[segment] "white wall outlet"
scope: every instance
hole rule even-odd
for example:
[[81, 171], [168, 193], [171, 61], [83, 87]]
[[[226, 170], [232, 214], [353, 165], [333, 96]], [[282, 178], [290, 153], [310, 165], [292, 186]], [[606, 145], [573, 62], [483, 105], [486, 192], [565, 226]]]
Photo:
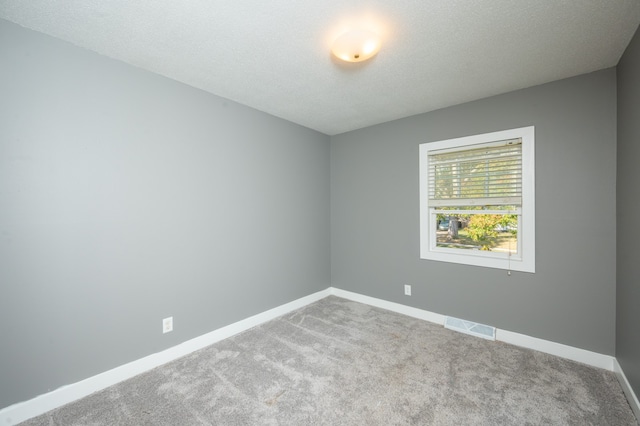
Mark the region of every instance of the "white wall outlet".
[[166, 333], [173, 331], [173, 317], [170, 317], [163, 319], [162, 323], [163, 325], [163, 334]]
[[411, 285], [404, 285], [404, 294], [408, 296], [411, 296]]

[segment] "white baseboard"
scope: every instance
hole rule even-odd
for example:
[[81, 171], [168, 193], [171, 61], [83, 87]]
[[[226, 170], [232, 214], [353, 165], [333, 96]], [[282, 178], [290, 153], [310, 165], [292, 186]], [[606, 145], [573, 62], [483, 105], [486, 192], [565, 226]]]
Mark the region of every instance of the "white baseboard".
[[332, 295], [346, 299], [395, 312], [434, 323], [444, 326], [446, 316], [428, 311], [372, 297], [363, 295], [356, 293], [335, 288], [330, 289]]
[[[515, 345], [554, 355], [611, 371], [613, 371], [613, 363], [614, 357], [597, 353], [574, 347], [496, 328], [496, 340]], [[335, 288], [331, 288], [331, 294], [336, 296], [392, 311], [413, 317], [426, 320], [443, 326], [446, 316], [428, 311], [351, 292]]]
[[604, 369], [609, 371], [613, 371], [613, 365], [614, 357], [566, 345], [505, 330], [496, 329], [496, 340], [514, 345], [531, 349], [563, 358], [575, 361], [595, 367]]
[[158, 353], [153, 354], [81, 381], [60, 388], [27, 401], [15, 404], [0, 410], [0, 425], [14, 425], [84, 397], [147, 371], [249, 329], [329, 296], [332, 292], [329, 288], [324, 290], [277, 307], [229, 325], [187, 341]]
[[614, 371], [632, 409], [639, 422], [640, 420], [640, 403], [637, 396], [633, 390], [616, 358], [614, 361]]

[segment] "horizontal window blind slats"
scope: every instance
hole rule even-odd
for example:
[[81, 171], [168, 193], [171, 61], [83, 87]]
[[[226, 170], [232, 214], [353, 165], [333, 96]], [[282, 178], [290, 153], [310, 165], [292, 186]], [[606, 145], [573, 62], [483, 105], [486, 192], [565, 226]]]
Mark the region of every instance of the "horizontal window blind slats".
[[453, 176], [429, 176], [429, 183], [435, 183], [439, 185], [451, 185], [452, 183], [459, 184], [459, 183], [473, 185], [479, 183], [518, 183], [521, 181], [520, 176], [521, 173], [512, 172], [507, 176], [498, 173], [492, 174], [473, 175]]
[[[512, 206], [517, 206], [521, 205], [521, 197], [498, 197], [494, 198], [485, 198], [463, 199], [449, 199], [429, 200], [429, 207], [449, 207], [472, 206], [484, 206], [488, 205], [499, 206], [505, 205]], [[438, 213], [446, 212], [444, 210]], [[508, 211], [504, 212], [508, 214]]]
[[486, 191], [474, 191], [476, 192], [467, 191], [466, 193], [460, 194], [463, 196], [458, 196], [452, 197], [447, 194], [437, 193], [431, 199], [458, 199], [481, 198], [497, 197], [508, 196], [519, 197], [522, 195], [517, 191], [496, 191], [492, 192]]
[[515, 188], [522, 188], [521, 182], [515, 181], [487, 182], [466, 182], [460, 183], [456, 181], [446, 181], [438, 180], [434, 181], [439, 189], [435, 189], [436, 192], [470, 189], [493, 188], [502, 188], [506, 189]]
[[455, 158], [462, 158], [469, 157], [482, 158], [482, 156], [493, 157], [498, 156], [502, 154], [515, 153], [519, 151], [521, 146], [521, 142], [516, 142], [509, 145], [496, 146], [492, 147], [488, 146], [484, 147], [473, 146], [460, 150], [445, 152], [432, 151], [431, 155], [436, 156], [440, 159], [447, 160]]
[[516, 140], [507, 145], [488, 144], [480, 147], [476, 146], [470, 149], [442, 153], [434, 152], [428, 158], [429, 206], [449, 206], [482, 205], [486, 202], [496, 205], [514, 204], [521, 205], [522, 187], [521, 140]]
[[495, 174], [505, 174], [510, 171], [518, 173], [522, 170], [522, 164], [506, 163], [504, 164], [492, 164], [487, 166], [467, 167], [448, 167], [434, 166], [429, 175], [446, 176], [473, 175], [483, 175], [488, 173]]
[[490, 193], [483, 197], [478, 196], [474, 197], [462, 197], [456, 198], [436, 197], [431, 200], [438, 200], [448, 202], [454, 200], [464, 200], [471, 205], [478, 204], [471, 201], [475, 199], [496, 198], [503, 198], [507, 197], [510, 198], [514, 198], [521, 199], [520, 195], [514, 194], [506, 194], [501, 194], [493, 196], [492, 197]]
[[519, 152], [514, 152], [513, 155], [503, 155], [492, 157], [481, 158], [477, 157], [462, 157], [464, 158], [457, 157], [449, 159], [438, 159], [434, 160], [434, 163], [439, 166], [442, 166], [458, 164], [476, 163], [491, 162], [500, 162], [519, 161], [520, 157]]
[[452, 198], [456, 198], [460, 194], [466, 194], [464, 193], [472, 194], [478, 192], [485, 191], [489, 192], [492, 191], [496, 192], [498, 191], [511, 192], [519, 194], [521, 191], [521, 186], [477, 186], [475, 187], [453, 188], [441, 188], [434, 191], [430, 194], [437, 195], [448, 195]]
[[459, 147], [441, 149], [430, 151], [434, 155], [440, 155], [452, 153], [458, 153], [464, 151], [471, 151], [477, 149], [485, 149], [494, 147], [498, 147], [506, 149], [507, 147], [523, 143], [521, 138], [513, 138], [515, 139], [498, 140], [491, 142], [482, 143], [478, 144], [470, 145], [463, 149]]
[[478, 181], [468, 180], [462, 181], [454, 179], [436, 179], [429, 182], [434, 183], [443, 190], [448, 190], [468, 188], [479, 188], [484, 187], [489, 188], [493, 187], [514, 188], [522, 187], [521, 181], [516, 179], [503, 179], [499, 181], [495, 179], [488, 179], [485, 181]]
[[455, 209], [447, 208], [445, 209], [439, 208], [434, 209], [435, 214], [440, 214], [444, 216], [461, 215], [459, 216], [470, 215], [521, 215], [522, 208], [516, 208], [508, 210], [484, 209], [475, 210], [459, 209]]

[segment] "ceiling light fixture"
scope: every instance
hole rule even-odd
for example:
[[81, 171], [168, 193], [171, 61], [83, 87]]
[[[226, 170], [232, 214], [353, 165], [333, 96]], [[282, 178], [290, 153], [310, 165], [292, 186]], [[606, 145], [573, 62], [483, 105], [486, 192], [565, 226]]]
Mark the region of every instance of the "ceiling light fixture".
[[362, 30], [350, 30], [340, 35], [333, 43], [332, 52], [335, 56], [345, 61], [352, 62], [359, 62], [364, 61], [376, 55], [381, 47], [380, 38], [378, 35], [370, 31]]

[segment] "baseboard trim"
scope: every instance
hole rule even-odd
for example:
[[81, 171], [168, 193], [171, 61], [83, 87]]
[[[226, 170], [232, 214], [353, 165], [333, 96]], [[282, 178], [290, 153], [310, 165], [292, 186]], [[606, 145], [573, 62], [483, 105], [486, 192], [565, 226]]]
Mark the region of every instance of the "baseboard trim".
[[637, 419], [640, 421], [640, 402], [637, 396], [633, 390], [624, 373], [617, 359], [614, 359], [614, 371], [623, 391], [626, 396], [629, 403]]
[[513, 345], [527, 348], [585, 364], [610, 371], [613, 371], [613, 361], [616, 359], [612, 356], [586, 350], [522, 334], [500, 329], [496, 329], [496, 340], [502, 341]]
[[274, 308], [213, 331], [157, 353], [145, 357], [75, 383], [67, 385], [27, 401], [15, 404], [0, 410], [0, 422], [4, 425], [14, 425], [47, 412], [145, 372], [227, 338], [237, 334], [329, 296], [332, 292], [329, 288]]
[[446, 316], [417, 308], [364, 295], [332, 287], [330, 290], [332, 295], [342, 298], [395, 312], [434, 323], [444, 326]]
[[[613, 363], [614, 357], [594, 352], [509, 331], [496, 328], [496, 339], [503, 342], [572, 360], [596, 367], [608, 370], [613, 372]], [[446, 316], [441, 314], [435, 313], [429, 311], [400, 304], [335, 288], [331, 288], [331, 294], [336, 296], [407, 315], [413, 317], [426, 320], [443, 326]]]

